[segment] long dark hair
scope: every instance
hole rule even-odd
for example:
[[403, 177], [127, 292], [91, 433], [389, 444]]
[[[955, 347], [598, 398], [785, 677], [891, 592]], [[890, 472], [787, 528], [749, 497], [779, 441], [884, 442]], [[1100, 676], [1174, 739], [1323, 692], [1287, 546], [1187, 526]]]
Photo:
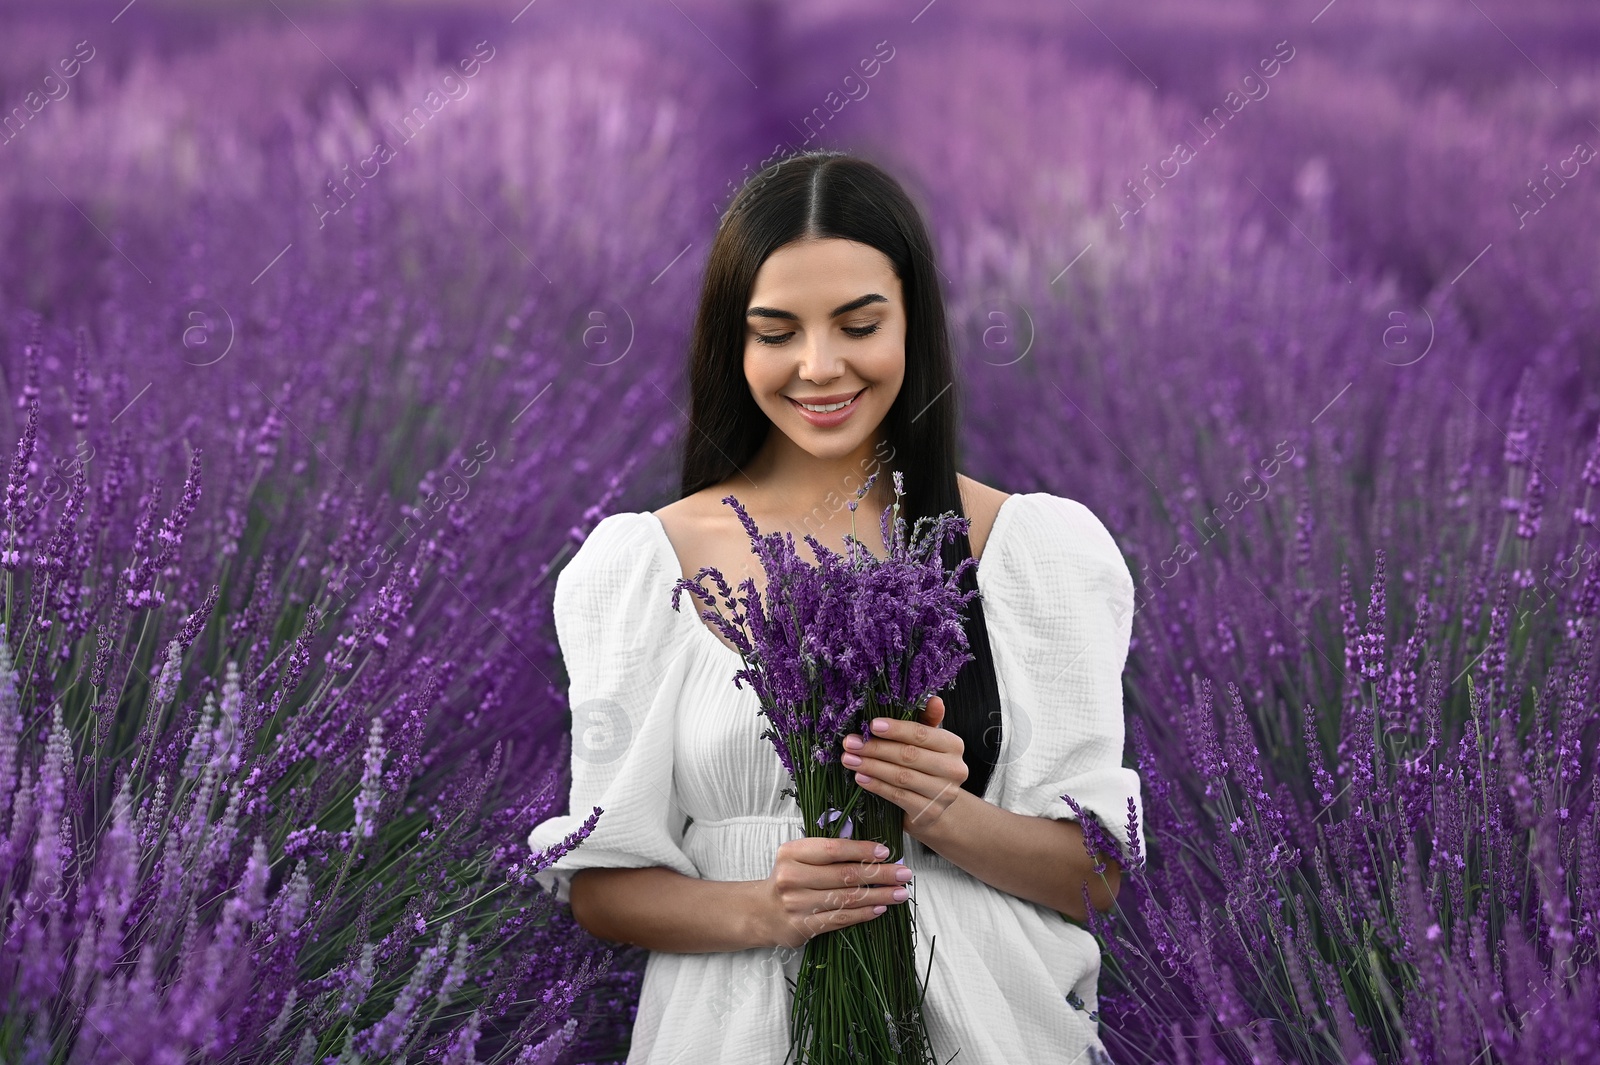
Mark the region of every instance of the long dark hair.
[[[902, 285], [907, 317], [904, 382], [881, 427], [895, 468], [903, 473], [905, 489], [903, 513], [912, 528], [917, 518], [949, 511], [964, 514], [958, 487], [958, 405], [944, 303], [938, 284], [932, 244], [921, 214], [898, 182], [877, 165], [845, 152], [813, 151], [789, 156], [749, 178], [726, 209], [709, 253], [689, 351], [690, 410], [681, 481], [682, 497], [728, 479], [756, 455], [773, 424], [751, 396], [742, 367], [747, 302], [758, 270], [771, 253], [796, 239], [843, 238], [876, 248], [891, 261]], [[943, 726], [963, 738], [969, 775], [962, 787], [982, 798], [998, 758], [1002, 734], [998, 686], [981, 600], [975, 596], [968, 603], [965, 626], [972, 657], [941, 695], [947, 708]], [[972, 553], [965, 533], [943, 546], [944, 563], [950, 570]], [[976, 589], [975, 566], [962, 575], [962, 590]]]

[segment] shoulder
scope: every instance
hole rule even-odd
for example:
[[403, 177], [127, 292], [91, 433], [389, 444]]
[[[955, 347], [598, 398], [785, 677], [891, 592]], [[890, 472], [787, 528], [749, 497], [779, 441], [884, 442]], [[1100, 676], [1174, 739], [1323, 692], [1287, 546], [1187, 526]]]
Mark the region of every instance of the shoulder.
[[594, 525], [588, 534], [580, 537], [576, 528], [572, 531], [572, 535], [579, 545], [572, 562], [576, 563], [579, 558], [596, 559], [639, 547], [652, 540], [655, 515], [649, 512], [615, 512], [604, 517]]
[[585, 664], [607, 659], [609, 668], [632, 677], [652, 675], [642, 666], [647, 659], [662, 667], [684, 631], [684, 617], [693, 618], [692, 612], [675, 610], [672, 601], [677, 568], [667, 561], [667, 548], [656, 516], [646, 512], [616, 512], [597, 522], [558, 574], [552, 597], [553, 621], [564, 656]]
[[1113, 598], [1132, 600], [1134, 583], [1122, 551], [1109, 529], [1094, 511], [1078, 500], [1045, 492], [1033, 492], [1014, 495], [1002, 514], [1004, 547], [991, 558], [988, 576], [1037, 593], [1058, 594], [1068, 589], [1078, 594], [1087, 591]]
[[1037, 540], [1080, 554], [1115, 554], [1120, 560], [1121, 552], [1110, 529], [1093, 510], [1079, 500], [1046, 492], [1024, 493], [1013, 513], [1018, 526]]
[[712, 486], [675, 500], [648, 515], [656, 520], [667, 534], [669, 540], [676, 545], [681, 544], [701, 533], [719, 518], [730, 516], [729, 508], [719, 502], [728, 493]]
[[1012, 495], [958, 473], [957, 478], [963, 511], [970, 523], [968, 538], [972, 556], [981, 560], [986, 545], [1002, 505]]
[[[604, 517], [580, 540], [577, 550], [557, 575], [554, 602], [558, 611], [575, 596], [603, 598], [616, 602], [631, 590], [640, 591], [651, 585], [659, 561], [657, 521], [649, 512], [617, 512]], [[572, 537], [579, 540], [579, 530], [573, 529]]]
[[735, 512], [725, 501], [731, 495], [738, 497], [744, 505], [761, 513], [760, 505], [734, 485], [726, 483], [706, 487], [666, 505], [650, 515], [656, 520], [663, 558], [676, 577], [692, 575], [709, 565], [714, 567], [736, 584], [735, 574], [743, 570], [750, 577], [749, 567], [753, 562], [747, 532]]

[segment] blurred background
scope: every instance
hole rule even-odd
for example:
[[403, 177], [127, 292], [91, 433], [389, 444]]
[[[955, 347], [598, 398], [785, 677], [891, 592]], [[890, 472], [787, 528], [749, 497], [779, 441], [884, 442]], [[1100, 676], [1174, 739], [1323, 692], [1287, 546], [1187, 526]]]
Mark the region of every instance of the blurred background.
[[[1600, 9], [1582, 0], [894, 2], [166, 3], [0, 4], [0, 426], [13, 441], [4, 554], [12, 732], [0, 778], [10, 836], [6, 1043], [22, 1060], [153, 1060], [180, 1028], [203, 1060], [312, 1061], [350, 1048], [397, 1061], [408, 1044], [452, 1060], [599, 1061], [624, 1057], [643, 953], [596, 944], [528, 883], [527, 827], [565, 809], [570, 717], [548, 603], [554, 574], [605, 513], [656, 508], [675, 497], [686, 411], [685, 343], [716, 221], [742, 181], [785, 153], [821, 147], [858, 151], [900, 176], [933, 225], [959, 362], [965, 473], [1010, 492], [1049, 491], [1087, 503], [1122, 545], [1140, 592], [1127, 680], [1130, 764], [1141, 769], [1150, 853], [1106, 924], [1098, 1019], [1115, 1061], [1576, 1061], [1595, 1044], [1600, 798], [1594, 794], [1597, 430], [1600, 396]], [[241, 1006], [186, 962], [196, 938], [252, 957], [224, 967], [254, 1001]], [[141, 824], [126, 852], [93, 844], [149, 802], [175, 813]], [[95, 928], [99, 955], [50, 953]], [[236, 913], [221, 900], [253, 883], [260, 898]]]

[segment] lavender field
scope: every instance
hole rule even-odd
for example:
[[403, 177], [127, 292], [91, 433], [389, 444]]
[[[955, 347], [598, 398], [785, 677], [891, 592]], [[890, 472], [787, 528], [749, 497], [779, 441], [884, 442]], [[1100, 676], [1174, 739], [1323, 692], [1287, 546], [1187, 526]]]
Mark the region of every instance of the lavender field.
[[901, 176], [933, 224], [956, 339], [967, 474], [1009, 492], [1047, 491], [1084, 501], [1123, 547], [1138, 590], [1126, 685], [1129, 763], [1142, 777], [1146, 859], [1092, 930], [1106, 951], [1096, 1016], [1116, 1063], [1586, 1063], [1600, 1057], [1600, 11], [1580, 0], [1107, 2], [607, 3], [196, 6], [116, 0], [110, 4], [0, 5], [0, 362], [6, 481], [0, 533], [0, 1063], [621, 1062], [646, 955], [593, 939], [535, 882], [530, 827], [566, 809], [570, 718], [550, 608], [555, 575], [601, 517], [671, 501], [686, 427], [685, 349], [707, 246], [738, 184], [789, 151], [856, 150]]

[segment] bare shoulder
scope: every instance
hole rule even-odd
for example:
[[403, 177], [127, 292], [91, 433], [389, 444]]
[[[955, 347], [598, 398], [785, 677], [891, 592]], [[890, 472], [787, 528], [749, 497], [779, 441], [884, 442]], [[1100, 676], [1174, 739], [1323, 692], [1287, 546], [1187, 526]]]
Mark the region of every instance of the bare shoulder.
[[671, 502], [652, 512], [670, 532], [673, 527], [686, 519], [694, 502], [694, 496], [688, 496]]
[[[729, 575], [747, 571], [743, 556], [748, 554], [744, 532], [728, 506], [720, 501], [728, 494], [724, 487], [711, 486], [674, 501], [654, 511], [675, 551], [683, 573], [690, 576], [704, 566], [711, 565]], [[729, 558], [739, 563], [729, 568]]]
[[703, 534], [710, 514], [711, 490], [705, 489], [669, 503], [653, 512], [667, 533], [669, 539], [682, 551], [683, 547], [694, 544]]
[[970, 522], [969, 539], [972, 557], [981, 560], [982, 553], [1001, 505], [1011, 495], [958, 473], [957, 478], [963, 509]]

